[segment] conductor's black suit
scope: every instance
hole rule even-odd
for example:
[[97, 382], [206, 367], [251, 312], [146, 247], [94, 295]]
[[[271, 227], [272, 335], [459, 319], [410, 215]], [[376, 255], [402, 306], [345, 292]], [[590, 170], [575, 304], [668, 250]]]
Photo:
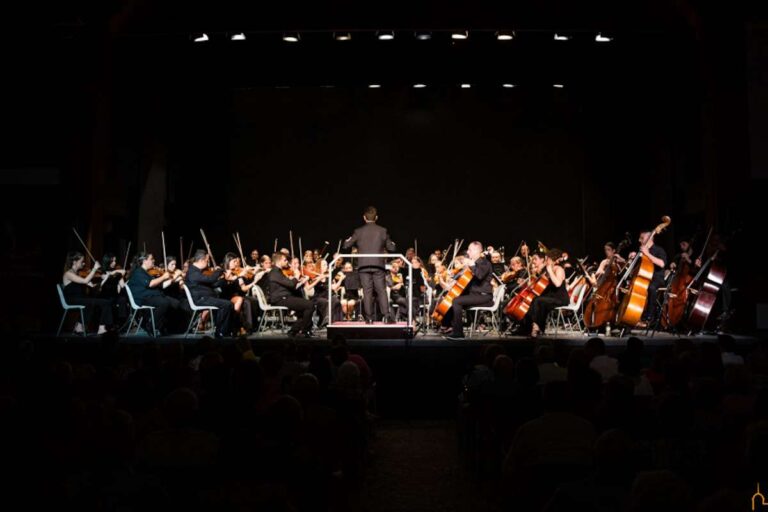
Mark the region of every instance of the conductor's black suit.
[[[389, 310], [386, 289], [386, 275], [385, 270], [386, 258], [378, 257], [360, 257], [358, 263], [358, 270], [364, 295], [364, 313], [367, 321], [373, 321], [373, 304], [374, 292], [378, 303], [379, 309], [385, 319], [389, 319]], [[391, 240], [386, 229], [373, 222], [367, 222], [362, 226], [357, 228], [349, 238], [344, 241], [343, 248], [348, 249], [356, 245], [360, 254], [381, 254], [395, 251], [395, 244]]]

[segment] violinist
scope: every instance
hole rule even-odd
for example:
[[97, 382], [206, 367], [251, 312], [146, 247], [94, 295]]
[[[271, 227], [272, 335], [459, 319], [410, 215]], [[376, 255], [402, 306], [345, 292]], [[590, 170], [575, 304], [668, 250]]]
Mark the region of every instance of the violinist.
[[253, 249], [250, 254], [250, 261], [244, 264], [254, 267], [258, 267], [259, 265], [260, 260], [259, 251], [255, 249]]
[[430, 276], [435, 274], [436, 265], [441, 261], [435, 253], [431, 253], [429, 257], [426, 267], [427, 272]]
[[[74, 251], [67, 254], [64, 271], [62, 278], [62, 289], [67, 302], [74, 305], [85, 305], [84, 317], [86, 324], [90, 322], [96, 308], [99, 312], [99, 320], [98, 335], [106, 332], [108, 326], [113, 326], [112, 300], [90, 296], [87, 292], [89, 288], [95, 288], [94, 278], [101, 265], [95, 261], [92, 269], [84, 277], [79, 274], [85, 266], [85, 259], [82, 253]], [[77, 321], [74, 331], [80, 334], [84, 332], [85, 327]]]
[[273, 305], [286, 307], [296, 312], [299, 318], [291, 327], [287, 334], [291, 337], [300, 337], [311, 338], [316, 336], [311, 332], [312, 316], [314, 309], [314, 304], [310, 301], [301, 297], [301, 289], [308, 280], [307, 276], [302, 276], [297, 266], [293, 271], [293, 277], [289, 278], [283, 272], [289, 269], [288, 260], [283, 253], [277, 253], [272, 257], [273, 267], [270, 273], [270, 301]]
[[511, 288], [513, 289], [525, 284], [527, 276], [527, 272], [522, 258], [518, 256], [513, 256], [509, 262], [509, 270], [505, 272], [501, 275], [501, 279], [504, 284], [511, 284]]
[[491, 306], [493, 302], [492, 275], [492, 264], [483, 256], [483, 246], [478, 240], [470, 243], [467, 249], [467, 255], [463, 260], [463, 266], [471, 268], [472, 278], [465, 288], [463, 294], [453, 299], [451, 308], [442, 320], [444, 327], [450, 325], [452, 329], [446, 339], [453, 340], [463, 340], [463, 308]]
[[160, 335], [167, 335], [166, 327], [169, 310], [181, 310], [181, 304], [179, 300], [162, 294], [162, 284], [173, 279], [169, 272], [164, 271], [158, 276], [153, 278], [148, 272], [154, 268], [155, 262], [154, 256], [150, 253], [139, 253], [136, 259], [137, 265], [132, 271], [127, 284], [131, 291], [136, 302], [140, 307], [145, 305], [154, 307], [155, 326]]
[[120, 268], [115, 255], [111, 253], [105, 253], [102, 259], [101, 270], [102, 268], [101, 278], [100, 295], [102, 298], [115, 299], [120, 293], [125, 286], [125, 269]]
[[183, 294], [182, 288], [183, 284], [183, 271], [178, 268], [178, 262], [175, 256], [166, 256], [166, 265], [165, 267], [171, 278], [163, 282], [162, 290], [165, 295], [181, 301]]
[[337, 276], [337, 280], [341, 285], [342, 289], [341, 300], [341, 306], [346, 320], [351, 320], [357, 303], [360, 298], [360, 281], [359, 274], [354, 269], [352, 263], [348, 261], [343, 265], [342, 270]]
[[235, 253], [229, 252], [225, 254], [223, 262], [225, 284], [222, 284], [220, 298], [227, 299], [233, 304], [233, 310], [236, 318], [240, 320], [240, 335], [246, 334], [252, 332], [254, 324], [254, 311], [256, 299], [252, 297], [249, 293], [255, 281], [250, 279], [247, 271], [240, 266], [240, 259]]
[[530, 257], [538, 275], [543, 275], [545, 272], [549, 279], [549, 284], [542, 294], [534, 298], [523, 323], [530, 327], [530, 337], [538, 337], [544, 330], [546, 320], [550, 312], [557, 307], [568, 305], [570, 301], [566, 287], [565, 271], [561, 264], [562, 250], [553, 247], [544, 255], [537, 253]]
[[[647, 299], [642, 319], [635, 327], [642, 329], [645, 328], [656, 318], [658, 306], [657, 299], [657, 293], [658, 289], [664, 286], [665, 278], [665, 268], [667, 264], [667, 258], [666, 251], [661, 247], [655, 244], [650, 231], [641, 232], [638, 240], [640, 244], [640, 252], [652, 262], [654, 266], [653, 276], [647, 290]], [[638, 255], [634, 252], [629, 255], [630, 259]]]
[[261, 270], [254, 275], [254, 284], [260, 287], [268, 303], [269, 300], [270, 283], [270, 276], [272, 268], [272, 258], [268, 255], [263, 255], [260, 260]]
[[328, 318], [328, 286], [330, 281], [331, 291], [332, 309], [331, 313], [333, 322], [340, 321], [342, 312], [340, 300], [337, 296], [337, 292], [341, 289], [341, 281], [333, 279], [331, 282], [328, 270], [328, 264], [326, 260], [320, 258], [319, 263], [319, 271], [318, 275], [309, 281], [305, 286], [315, 290], [312, 299], [318, 314], [319, 320], [318, 328], [322, 329], [327, 326]]
[[224, 284], [223, 272], [219, 267], [208, 273], [203, 272], [209, 267], [210, 257], [206, 249], [198, 249], [193, 258], [193, 262], [189, 267], [185, 282], [196, 304], [206, 306], [217, 306], [215, 323], [216, 329], [215, 336], [219, 338], [229, 335], [230, 331], [231, 318], [234, 310], [233, 305], [229, 300], [219, 298], [216, 289]]
[[[398, 321], [400, 317], [407, 316], [407, 294], [406, 283], [400, 270], [400, 259], [395, 259], [391, 261], [389, 271], [386, 277], [386, 283], [390, 293], [390, 301], [398, 306], [397, 311]], [[414, 313], [418, 311], [418, 294], [414, 293], [412, 297], [412, 305]]]

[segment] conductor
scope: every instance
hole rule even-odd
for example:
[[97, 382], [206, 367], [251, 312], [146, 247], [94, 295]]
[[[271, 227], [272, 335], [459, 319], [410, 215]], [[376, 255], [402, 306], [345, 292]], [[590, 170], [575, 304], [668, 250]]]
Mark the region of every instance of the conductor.
[[[391, 323], [386, 286], [385, 257], [359, 257], [358, 271], [364, 295], [363, 301], [366, 323], [371, 324], [374, 317], [373, 308], [374, 292], [381, 313], [384, 318], [385, 323]], [[376, 207], [370, 206], [365, 209], [363, 217], [366, 224], [357, 228], [349, 238], [344, 241], [343, 248], [348, 249], [356, 245], [360, 254], [381, 254], [395, 251], [395, 244], [391, 240], [386, 229], [376, 224], [378, 218]]]

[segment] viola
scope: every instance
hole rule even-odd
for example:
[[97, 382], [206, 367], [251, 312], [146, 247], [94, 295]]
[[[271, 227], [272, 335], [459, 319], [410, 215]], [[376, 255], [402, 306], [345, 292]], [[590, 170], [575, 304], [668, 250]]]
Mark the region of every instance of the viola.
[[[630, 264], [625, 276], [629, 276], [630, 283], [618, 309], [616, 323], [632, 327], [636, 326], [640, 321], [648, 300], [648, 288], [653, 278], [654, 268], [653, 262], [640, 251]], [[655, 235], [665, 230], [671, 223], [670, 217], [664, 216], [661, 223], [654, 228], [645, 244], [646, 248]], [[653, 296], [650, 300], [656, 300]]]

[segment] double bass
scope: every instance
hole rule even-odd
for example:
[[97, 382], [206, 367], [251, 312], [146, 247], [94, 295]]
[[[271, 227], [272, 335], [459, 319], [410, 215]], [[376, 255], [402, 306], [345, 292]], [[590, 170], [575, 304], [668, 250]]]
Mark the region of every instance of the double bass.
[[[697, 275], [689, 286], [689, 290], [694, 293], [696, 298], [690, 306], [687, 323], [691, 331], [701, 331], [704, 327], [714, 306], [719, 291], [726, 277], [726, 267], [716, 261], [719, 251], [717, 249], [702, 267]], [[698, 288], [691, 290], [691, 285], [697, 282], [706, 269], [707, 273]]]
[[625, 280], [629, 280], [629, 285], [617, 311], [616, 323], [631, 327], [636, 326], [640, 321], [648, 300], [648, 288], [653, 278], [654, 270], [654, 263], [642, 253], [642, 249], [648, 247], [655, 235], [664, 231], [671, 223], [670, 217], [662, 216], [662, 223], [656, 226], [643, 246], [629, 265], [621, 281], [617, 287], [616, 293], [621, 292], [621, 285]]
[[608, 267], [598, 281], [595, 289], [585, 306], [583, 314], [584, 325], [588, 329], [598, 329], [606, 325], [614, 319], [618, 305], [618, 299], [615, 293], [617, 285], [619, 270], [618, 265], [615, 260], [617, 255], [629, 244], [629, 240], [625, 239], [619, 244], [611, 258]]

